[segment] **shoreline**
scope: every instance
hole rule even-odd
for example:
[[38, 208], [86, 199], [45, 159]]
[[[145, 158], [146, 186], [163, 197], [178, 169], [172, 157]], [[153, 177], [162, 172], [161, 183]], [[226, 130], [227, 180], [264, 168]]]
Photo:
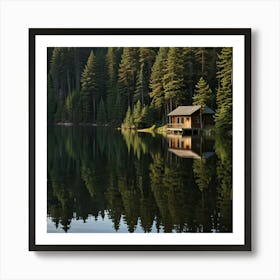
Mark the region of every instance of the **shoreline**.
[[[81, 126], [90, 127], [105, 127], [120, 130], [134, 132], [140, 133], [144, 133], [157, 134], [165, 136], [168, 134], [167, 131], [167, 125], [165, 125], [157, 127], [156, 125], [152, 125], [151, 127], [139, 129], [133, 128], [124, 128], [119, 126], [115, 126], [108, 124], [87, 123], [83, 123], [63, 122], [56, 122], [58, 123], [49, 124], [47, 125], [61, 126], [70, 127], [74, 126], [78, 126], [83, 127]], [[202, 130], [204, 131], [202, 132], [204, 136], [210, 136], [222, 134], [227, 134], [228, 136], [232, 136], [232, 130], [230, 131], [224, 131], [222, 132], [218, 130], [215, 130], [215, 128], [207, 128]]]

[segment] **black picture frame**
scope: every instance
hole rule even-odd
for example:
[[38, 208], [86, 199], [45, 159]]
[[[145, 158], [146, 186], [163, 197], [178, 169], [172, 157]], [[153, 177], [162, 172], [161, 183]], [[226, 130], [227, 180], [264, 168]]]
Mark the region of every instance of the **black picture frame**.
[[[225, 28], [209, 29], [205, 28], [189, 29], [67, 29], [31, 28], [29, 31], [29, 250], [32, 251], [248, 251], [252, 250], [251, 245], [251, 29], [247, 28]], [[35, 64], [36, 50], [36, 36], [46, 36], [50, 35], [86, 35], [99, 35], [103, 36], [112, 35], [148, 35], [152, 36], [163, 35], [174, 35], [185, 36], [192, 35], [197, 36], [201, 35], [238, 36], [244, 36], [244, 90], [245, 94], [244, 99], [245, 107], [244, 118], [245, 116], [244, 133], [245, 137], [244, 142], [244, 175], [244, 210], [244, 244], [240, 245], [229, 244], [227, 245], [212, 245], [194, 244], [190, 245], [186, 244], [142, 245], [137, 244], [123, 245], [92, 244], [86, 245], [71, 244], [67, 245], [57, 244], [53, 245], [41, 244], [36, 244], [36, 210], [35, 206], [36, 190], [35, 180], [36, 178], [36, 168], [37, 162], [35, 162], [36, 148], [36, 133], [35, 129], [36, 121], [36, 110], [35, 106], [36, 98], [36, 68]]]

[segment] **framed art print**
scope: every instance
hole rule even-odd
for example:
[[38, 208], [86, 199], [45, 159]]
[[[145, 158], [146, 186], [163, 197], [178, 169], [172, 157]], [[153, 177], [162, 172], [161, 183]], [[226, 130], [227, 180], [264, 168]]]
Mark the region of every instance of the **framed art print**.
[[251, 29], [29, 29], [29, 36], [29, 115], [29, 170], [30, 176], [29, 203], [29, 249], [33, 251], [48, 250], [156, 250], [251, 251], [251, 37]]

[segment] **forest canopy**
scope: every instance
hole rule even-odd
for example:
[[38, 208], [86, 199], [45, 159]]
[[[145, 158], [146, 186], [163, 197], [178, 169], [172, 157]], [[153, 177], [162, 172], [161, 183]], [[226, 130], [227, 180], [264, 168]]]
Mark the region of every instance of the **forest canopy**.
[[208, 106], [215, 111], [215, 125], [217, 129], [230, 130], [232, 126], [232, 48], [174, 47], [170, 48], [164, 47], [142, 47], [78, 48], [56, 48], [48, 48], [48, 74], [47, 81], [48, 123], [52, 124], [61, 122], [82, 123], [90, 123], [113, 126], [123, 126], [129, 128], [139, 128], [165, 124], [167, 114], [178, 106], [183, 105], [195, 105]]

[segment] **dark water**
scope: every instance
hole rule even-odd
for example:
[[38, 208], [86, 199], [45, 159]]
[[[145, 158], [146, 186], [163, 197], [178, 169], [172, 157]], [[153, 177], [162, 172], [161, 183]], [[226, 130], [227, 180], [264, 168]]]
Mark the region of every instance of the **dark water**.
[[198, 136], [194, 137], [186, 137], [178, 136], [166, 137], [144, 133], [121, 132], [110, 128], [78, 127], [56, 127], [48, 127], [48, 178], [47, 213], [48, 232], [153, 232], [232, 232], [232, 157], [231, 138], [220, 136], [211, 139]]

